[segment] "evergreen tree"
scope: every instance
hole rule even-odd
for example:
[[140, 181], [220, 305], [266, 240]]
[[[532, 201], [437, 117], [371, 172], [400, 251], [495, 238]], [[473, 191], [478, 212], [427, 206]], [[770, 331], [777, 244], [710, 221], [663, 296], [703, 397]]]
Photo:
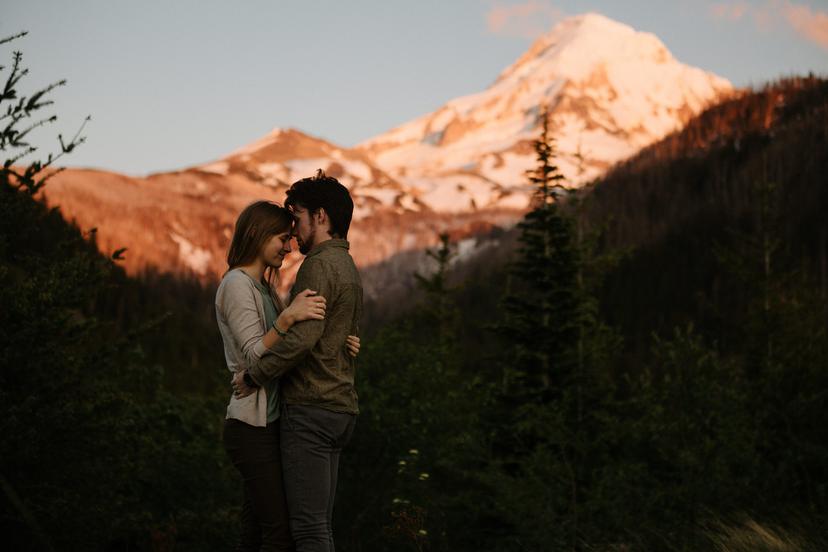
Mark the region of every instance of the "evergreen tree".
[[506, 322], [499, 330], [513, 348], [514, 355], [504, 374], [504, 393], [519, 403], [547, 401], [566, 384], [575, 360], [568, 345], [577, 341], [579, 296], [577, 282], [580, 254], [575, 242], [573, 220], [563, 214], [559, 200], [567, 190], [563, 183], [563, 178], [554, 162], [554, 142], [549, 132], [548, 116], [545, 110], [540, 117], [541, 135], [534, 145], [539, 166], [527, 175], [534, 188], [532, 209], [518, 225], [521, 234], [518, 258], [511, 267], [506, 300], [503, 305]]
[[430, 276], [419, 273], [414, 274], [417, 284], [426, 295], [423, 310], [437, 330], [437, 337], [440, 349], [444, 353], [448, 353], [452, 348], [452, 344], [457, 340], [457, 328], [459, 313], [451, 295], [455, 290], [448, 284], [448, 276], [450, 264], [456, 255], [455, 246], [451, 244], [447, 233], [439, 234], [440, 244], [439, 248], [426, 250], [426, 255], [436, 263], [436, 269]]
[[[5, 111], [0, 118], [3, 122], [3, 127], [0, 133], [0, 150], [4, 153], [5, 161], [0, 171], [0, 183], [25, 192], [33, 196], [45, 185], [47, 180], [64, 169], [47, 170], [61, 157], [71, 152], [86, 140], [82, 135], [85, 122], [70, 141], [65, 142], [62, 135], [58, 135], [61, 151], [56, 155], [50, 152], [45, 161], [38, 159], [32, 160], [24, 168], [15, 165], [38, 150], [27, 141], [30, 132], [57, 121], [57, 115], [43, 116], [40, 111], [55, 103], [47, 97], [53, 90], [66, 84], [66, 80], [60, 80], [34, 92], [29, 96], [22, 95], [18, 87], [20, 80], [28, 74], [28, 69], [22, 66], [23, 54], [19, 51], [14, 51], [12, 65], [0, 95], [0, 111], [3, 107]], [[28, 32], [22, 32], [15, 35], [0, 39], [0, 45], [8, 43], [26, 36]], [[5, 66], [0, 66], [0, 73], [4, 70]]]
[[594, 531], [594, 514], [602, 510], [602, 498], [589, 495], [595, 460], [602, 458], [613, 392], [608, 362], [619, 344], [613, 333], [600, 321], [592, 283], [598, 280], [586, 272], [598, 264], [590, 260], [593, 253], [565, 202], [572, 193], [554, 163], [555, 149], [549, 130], [548, 116], [544, 111], [540, 119], [541, 134], [535, 144], [538, 166], [528, 176], [535, 189], [533, 208], [519, 225], [521, 246], [510, 272], [510, 284], [503, 305], [505, 322], [496, 329], [505, 338], [507, 354], [498, 412], [501, 422], [496, 439], [504, 517], [512, 523], [517, 536], [516, 549], [531, 543], [530, 548], [578, 548]]
[[742, 368], [736, 360], [724, 358], [691, 327], [675, 329], [669, 338], [655, 337], [649, 362], [641, 373], [630, 377], [631, 390], [623, 408], [624, 423], [618, 426], [621, 456], [613, 460], [615, 475], [623, 477], [612, 485], [620, 504], [636, 505], [626, 512], [626, 525], [637, 528], [637, 537], [645, 549], [662, 548], [675, 541], [702, 547], [706, 541], [699, 529], [706, 521], [725, 519], [747, 505], [746, 498], [753, 496], [752, 484], [757, 474], [758, 460], [755, 455], [756, 432], [751, 428], [748, 395]]

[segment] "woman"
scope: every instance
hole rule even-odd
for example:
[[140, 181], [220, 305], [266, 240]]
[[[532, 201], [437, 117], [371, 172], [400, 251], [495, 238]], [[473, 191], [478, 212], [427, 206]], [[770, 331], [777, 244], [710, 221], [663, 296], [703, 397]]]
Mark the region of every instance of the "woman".
[[[271, 202], [258, 201], [244, 209], [237, 220], [227, 259], [229, 268], [216, 292], [216, 315], [224, 346], [227, 365], [233, 374], [261, 361], [263, 355], [279, 341], [292, 325], [303, 320], [325, 318], [325, 299], [311, 290], [303, 290], [287, 308], [275, 292], [274, 288], [284, 256], [291, 251], [292, 216], [285, 208]], [[224, 430], [224, 442], [228, 455], [242, 476], [244, 483], [244, 502], [242, 508], [242, 534], [238, 550], [293, 550], [293, 543], [290, 534], [282, 477], [279, 431], [279, 383], [277, 378], [248, 396], [233, 395], [228, 406]], [[359, 339], [349, 335], [347, 346], [354, 357], [359, 349]]]

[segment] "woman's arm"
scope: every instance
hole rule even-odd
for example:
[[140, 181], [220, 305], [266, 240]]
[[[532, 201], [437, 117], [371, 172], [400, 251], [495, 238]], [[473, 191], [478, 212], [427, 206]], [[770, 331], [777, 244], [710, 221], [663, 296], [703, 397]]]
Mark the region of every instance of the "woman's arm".
[[[238, 278], [225, 282], [224, 289], [217, 302], [218, 309], [243, 355], [246, 367], [257, 366], [261, 367], [279, 361], [274, 356], [265, 354], [269, 347], [281, 340], [282, 336], [273, 328], [263, 333], [261, 329], [263, 325], [254, 294], [259, 292], [242, 279]], [[280, 330], [290, 329], [291, 325], [302, 320], [324, 318], [325, 298], [314, 294], [309, 289], [300, 294], [289, 308], [285, 309], [277, 322]]]
[[272, 348], [291, 327], [297, 322], [310, 319], [324, 319], [326, 305], [326, 301], [324, 297], [317, 295], [316, 291], [306, 289], [297, 295], [291, 303], [279, 315], [274, 324], [262, 338], [264, 346], [268, 349]]

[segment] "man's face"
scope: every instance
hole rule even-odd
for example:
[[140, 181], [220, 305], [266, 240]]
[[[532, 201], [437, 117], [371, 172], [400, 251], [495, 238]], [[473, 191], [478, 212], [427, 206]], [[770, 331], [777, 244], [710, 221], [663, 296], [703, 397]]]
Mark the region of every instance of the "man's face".
[[292, 210], [296, 223], [294, 229], [294, 234], [296, 238], [300, 253], [306, 255], [313, 247], [316, 241], [317, 227], [316, 222], [310, 213], [306, 208], [299, 206], [295, 206]]

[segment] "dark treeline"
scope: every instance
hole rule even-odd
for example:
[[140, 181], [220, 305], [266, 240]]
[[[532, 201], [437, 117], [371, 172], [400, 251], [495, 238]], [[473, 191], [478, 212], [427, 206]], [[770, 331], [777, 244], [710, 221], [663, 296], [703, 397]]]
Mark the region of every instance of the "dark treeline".
[[[645, 348], [652, 330], [663, 332], [691, 320], [717, 341], [724, 342], [734, 337], [728, 321], [715, 313], [720, 309], [731, 310], [738, 305], [723, 306], [722, 302], [745, 303], [747, 288], [728, 279], [728, 260], [721, 258], [721, 247], [750, 248], [750, 238], [764, 231], [773, 234], [774, 246], [770, 273], [795, 273], [812, 281], [803, 287], [825, 296], [828, 286], [828, 186], [828, 104], [828, 81], [812, 78], [784, 80], [714, 106], [690, 122], [686, 129], [646, 149], [594, 185], [585, 206], [585, 218], [593, 225], [604, 225], [606, 245], [618, 249], [636, 249], [607, 279], [606, 312], [610, 322], [619, 326], [638, 349]], [[750, 262], [753, 267], [765, 258], [761, 251]]]
[[[423, 303], [396, 321], [366, 330], [358, 377], [362, 411], [353, 441], [344, 453], [335, 523], [340, 550], [792, 550], [825, 547], [828, 357], [825, 286], [826, 222], [815, 215], [825, 206], [825, 169], [828, 165], [828, 85], [819, 79], [784, 81], [720, 104], [583, 192], [571, 192], [554, 167], [554, 149], [547, 128], [537, 144], [538, 168], [530, 177], [538, 189], [535, 207], [516, 231], [520, 234], [510, 266], [480, 260], [458, 267], [449, 240], [432, 253], [436, 271], [418, 276]], [[213, 309], [213, 286], [154, 272], [128, 278], [113, 259], [98, 254], [94, 241], [34, 197], [49, 163], [34, 162], [19, 170], [20, 133], [3, 133], [2, 152], [14, 160], [0, 171], [0, 431], [0, 524], [5, 544], [16, 550], [226, 550], [235, 539], [240, 487], [220, 445], [221, 424], [229, 390]], [[18, 84], [14, 79], [0, 103], [36, 113], [38, 106], [7, 92]], [[514, 243], [514, 233], [505, 233], [501, 244]]]

